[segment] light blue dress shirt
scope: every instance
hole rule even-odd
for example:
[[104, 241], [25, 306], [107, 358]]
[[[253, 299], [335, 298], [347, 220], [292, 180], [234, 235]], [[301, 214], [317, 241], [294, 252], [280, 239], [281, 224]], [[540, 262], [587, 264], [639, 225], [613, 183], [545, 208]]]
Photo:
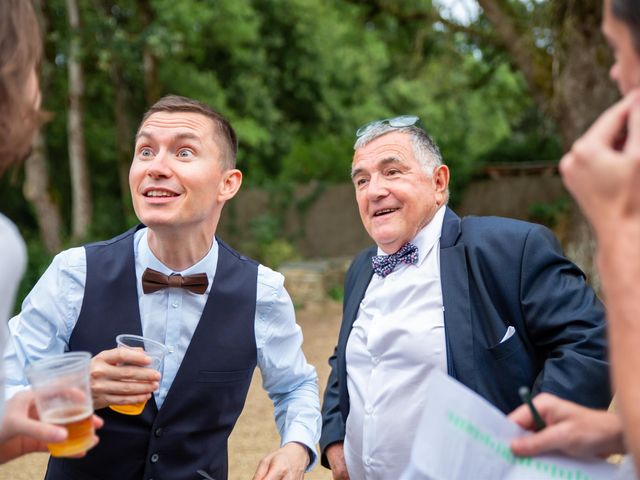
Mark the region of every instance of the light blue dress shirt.
[[[281, 438], [281, 445], [293, 441], [305, 444], [313, 454], [310, 468], [316, 463], [315, 446], [320, 434], [321, 422], [316, 370], [306, 360], [301, 348], [302, 332], [296, 322], [292, 302], [284, 286], [284, 276], [264, 266], [258, 268], [255, 322], [255, 332], [257, 351], [257, 364], [261, 371], [264, 387], [274, 404], [276, 422]], [[210, 250], [204, 258], [185, 270], [176, 273], [164, 265], [150, 250], [147, 240], [147, 228], [135, 232], [134, 249], [138, 296], [143, 336], [165, 343], [170, 352], [165, 358], [162, 378], [159, 389], [154, 393], [156, 404], [160, 408], [175, 377], [205, 306], [216, 271], [218, 258], [218, 243], [214, 239]], [[81, 310], [86, 278], [86, 256], [84, 247], [68, 249], [57, 256], [22, 304], [22, 311], [9, 322], [12, 341], [7, 346], [5, 357], [7, 398], [29, 384], [23, 372], [28, 363], [44, 357], [65, 352], [69, 349], [69, 340]], [[168, 288], [149, 294], [142, 293], [141, 275], [147, 267], [166, 274], [179, 273], [183, 275], [206, 272], [210, 283], [205, 294], [199, 295], [180, 288]]]

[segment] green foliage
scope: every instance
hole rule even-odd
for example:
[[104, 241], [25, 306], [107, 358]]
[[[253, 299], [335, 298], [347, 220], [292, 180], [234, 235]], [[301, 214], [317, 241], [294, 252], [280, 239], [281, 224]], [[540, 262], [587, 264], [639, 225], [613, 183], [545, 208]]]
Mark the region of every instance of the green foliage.
[[[486, 162], [558, 157], [556, 128], [537, 111], [522, 79], [501, 51], [478, 47], [469, 37], [443, 27], [430, 0], [412, 0], [406, 2], [347, 0], [80, 0], [82, 57], [86, 85], [84, 125], [94, 204], [91, 238], [106, 238], [135, 223], [119, 173], [123, 162], [119, 147], [132, 150], [134, 132], [143, 113], [157, 94], [176, 93], [206, 101], [230, 119], [239, 133], [240, 145], [238, 164], [245, 174], [245, 185], [266, 187], [273, 191], [271, 209], [246, 233], [249, 252], [273, 266], [296, 255], [282, 230], [284, 205], [292, 200], [293, 182], [348, 182], [355, 128], [369, 120], [407, 113], [420, 114], [452, 170], [453, 203], [473, 171]], [[47, 0], [43, 11], [47, 26], [43, 84], [45, 109], [56, 113], [45, 129], [50, 167], [52, 197], [60, 205], [65, 225], [70, 225], [71, 199], [67, 145], [67, 61], [69, 38], [65, 0]], [[37, 238], [37, 224], [21, 193], [21, 175], [15, 183], [3, 178], [2, 210], [18, 223], [29, 238]], [[28, 284], [39, 274], [43, 257], [34, 242]], [[117, 117], [115, 106], [118, 93], [126, 96], [126, 118]], [[128, 121], [128, 136], [123, 139], [117, 132], [123, 121]], [[485, 34], [489, 27], [481, 18], [474, 27]], [[155, 60], [156, 74], [144, 61]]]
[[249, 240], [243, 243], [242, 248], [243, 252], [265, 265], [273, 269], [277, 269], [283, 263], [287, 261], [299, 260], [300, 256], [291, 242], [281, 238], [282, 220], [277, 216], [270, 214], [264, 214], [253, 219], [250, 224]]
[[46, 250], [38, 239], [27, 239], [28, 264], [25, 274], [21, 282], [16, 296], [17, 300], [14, 306], [14, 312], [17, 313], [20, 311], [20, 306], [21, 302], [45, 271], [53, 258]]
[[570, 205], [570, 200], [568, 197], [564, 197], [550, 203], [537, 202], [530, 205], [529, 210], [529, 220], [533, 222], [543, 224], [553, 230], [559, 223], [562, 217], [569, 211]]
[[344, 299], [344, 286], [341, 284], [334, 284], [329, 287], [328, 294], [329, 298], [333, 299], [331, 300], [342, 302]]

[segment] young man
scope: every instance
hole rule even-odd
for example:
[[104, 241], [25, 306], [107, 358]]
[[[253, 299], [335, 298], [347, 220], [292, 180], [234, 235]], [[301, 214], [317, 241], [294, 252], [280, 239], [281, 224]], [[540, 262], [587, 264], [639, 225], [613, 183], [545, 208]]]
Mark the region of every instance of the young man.
[[[227, 479], [227, 440], [242, 409], [255, 365], [261, 369], [263, 384], [274, 403], [276, 422], [282, 438], [282, 447], [262, 460], [254, 479], [302, 479], [305, 470], [315, 463], [314, 447], [319, 433], [319, 403], [315, 369], [307, 363], [301, 349], [302, 337], [281, 275], [239, 254], [214, 236], [223, 206], [239, 190], [243, 175], [235, 167], [237, 135], [226, 119], [206, 105], [184, 97], [170, 96], [160, 99], [145, 115], [138, 130], [129, 179], [135, 213], [143, 224], [111, 240], [61, 252], [26, 299], [21, 313], [9, 322], [14, 341], [6, 357], [9, 388], [20, 388], [26, 382], [20, 370], [26, 363], [51, 354], [77, 350], [92, 351], [92, 391], [95, 405], [105, 420], [100, 444], [80, 460], [51, 459], [46, 478], [50, 480], [108, 478], [124, 480], [155, 479], [187, 480], [198, 477], [200, 470], [216, 480]], [[123, 333], [141, 334], [166, 344], [169, 349], [162, 374], [146, 367], [150, 358], [136, 350], [114, 348], [116, 335]], [[139, 416], [122, 415], [105, 408], [110, 405], [132, 404], [149, 400]]]

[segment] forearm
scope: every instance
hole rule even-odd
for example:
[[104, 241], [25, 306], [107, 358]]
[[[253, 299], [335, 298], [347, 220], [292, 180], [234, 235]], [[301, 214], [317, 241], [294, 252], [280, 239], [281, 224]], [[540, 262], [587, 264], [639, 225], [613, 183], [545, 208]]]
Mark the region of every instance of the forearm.
[[[318, 440], [321, 426], [319, 398], [316, 380], [309, 379], [296, 386], [294, 390], [285, 394], [270, 394], [273, 401], [277, 427], [281, 437], [281, 444], [284, 445], [291, 442], [299, 443], [307, 447], [310, 451], [315, 452], [315, 446]], [[316, 457], [314, 452], [312, 460]]]
[[620, 410], [624, 423], [627, 444], [636, 459], [640, 459], [640, 411], [637, 407], [640, 403], [640, 385], [637, 381], [637, 373], [640, 369], [640, 321], [638, 314], [640, 303], [640, 241], [640, 221], [634, 222], [620, 222], [619, 227], [615, 232], [609, 231], [599, 234], [598, 264], [604, 291], [608, 314], [608, 328], [613, 379]]

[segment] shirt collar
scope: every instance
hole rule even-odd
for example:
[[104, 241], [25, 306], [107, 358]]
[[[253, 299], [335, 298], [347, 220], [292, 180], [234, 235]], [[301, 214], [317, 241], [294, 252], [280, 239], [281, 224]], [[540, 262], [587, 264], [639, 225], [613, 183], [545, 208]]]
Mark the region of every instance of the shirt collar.
[[218, 242], [214, 236], [211, 247], [207, 254], [199, 261], [193, 265], [181, 271], [176, 271], [172, 270], [161, 262], [153, 253], [149, 247], [147, 234], [149, 228], [144, 228], [136, 232], [135, 242], [136, 248], [136, 256], [140, 265], [144, 268], [151, 268], [160, 272], [166, 275], [170, 275], [176, 273], [184, 275], [188, 275], [198, 273], [206, 273], [209, 280], [209, 289], [211, 285], [216, 271], [218, 256]]
[[[446, 205], [442, 205], [436, 212], [430, 222], [420, 230], [414, 238], [409, 241], [418, 247], [418, 261], [417, 265], [421, 264], [440, 238], [446, 209]], [[378, 246], [377, 255], [386, 255]]]

